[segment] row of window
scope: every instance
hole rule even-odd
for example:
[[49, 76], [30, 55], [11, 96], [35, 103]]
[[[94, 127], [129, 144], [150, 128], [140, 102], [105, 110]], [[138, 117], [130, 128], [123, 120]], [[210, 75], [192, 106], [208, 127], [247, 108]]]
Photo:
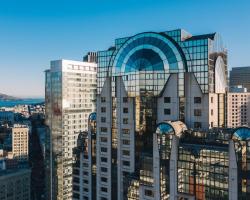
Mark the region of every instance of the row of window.
[[[194, 97], [194, 103], [196, 104], [200, 104], [201, 102], [201, 97]], [[171, 97], [164, 97], [164, 103], [171, 103]], [[211, 103], [213, 103], [213, 96], [211, 99]]]
[[[101, 97], [101, 103], [105, 103], [106, 101], [106, 97]], [[127, 103], [128, 101], [128, 97], [123, 97], [123, 103]]]
[[[194, 109], [194, 116], [201, 116], [202, 114], [201, 109]], [[164, 114], [167, 115], [171, 115], [171, 109], [167, 108], [165, 109], [164, 110]], [[211, 110], [211, 115], [213, 115], [213, 110]]]

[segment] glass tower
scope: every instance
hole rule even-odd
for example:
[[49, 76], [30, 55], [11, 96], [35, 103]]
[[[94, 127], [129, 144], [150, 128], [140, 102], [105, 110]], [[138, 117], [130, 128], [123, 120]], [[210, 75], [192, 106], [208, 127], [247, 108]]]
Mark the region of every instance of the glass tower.
[[59, 60], [57, 61], [52, 61], [50, 69], [46, 71], [45, 99], [46, 109], [46, 122], [50, 131], [47, 147], [48, 146], [46, 153], [46, 165], [47, 169], [46, 173], [47, 177], [47, 183], [48, 193], [46, 199], [57, 200], [65, 200], [72, 199], [72, 170], [73, 154], [72, 149], [76, 146], [78, 134], [82, 131], [87, 131], [89, 114], [96, 110], [95, 104], [96, 92], [96, 64], [94, 63], [65, 60]]
[[[183, 30], [179, 29], [160, 33], [152, 32], [147, 32], [128, 37], [116, 39], [114, 45], [107, 50], [98, 52], [97, 95], [97, 136], [96, 140], [97, 148], [96, 160], [97, 166], [97, 199], [157, 199], [152, 188], [156, 187], [159, 176], [155, 171], [154, 152], [158, 150], [154, 145], [154, 134], [157, 130], [158, 125], [162, 123], [162, 127], [165, 127], [164, 122], [169, 121], [179, 121], [189, 128], [197, 130], [208, 130], [214, 127], [222, 127], [226, 125], [225, 107], [226, 103], [225, 96], [227, 89], [227, 53], [223, 46], [220, 36], [216, 33], [193, 36]], [[159, 165], [164, 166], [169, 162], [171, 144], [167, 138], [162, 138], [159, 143], [165, 149], [169, 149], [169, 155], [164, 153]], [[167, 175], [162, 175], [166, 184], [158, 186], [168, 195], [170, 188]], [[168, 173], [168, 167], [164, 167], [162, 173]], [[179, 124], [180, 127], [185, 127]]]

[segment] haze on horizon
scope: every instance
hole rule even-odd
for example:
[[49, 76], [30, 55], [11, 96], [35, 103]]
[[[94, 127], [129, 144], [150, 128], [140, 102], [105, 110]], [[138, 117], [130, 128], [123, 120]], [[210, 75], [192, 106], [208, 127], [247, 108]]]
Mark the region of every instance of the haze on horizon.
[[133, 35], [145, 31], [155, 31], [157, 32], [182, 28], [195, 35], [216, 32], [220, 33], [228, 50], [229, 61], [228, 65], [229, 69], [238, 66], [249, 66], [250, 32], [250, 28], [249, 24], [250, 18], [250, 1], [246, 0], [237, 1], [233, 0], [223, 0], [219, 1], [213, 0], [206, 1], [190, 0], [178, 0], [174, 1], [166, 0], [144, 0], [138, 1], [128, 0], [124, 1], [120, 0], [114, 0], [100, 1], [96, 0], [88, 1], [77, 0], [73, 1], [60, 0], [48, 1], [50, 0], [36, 1], [27, 0], [25, 1], [11, 0], [11, 1], [0, 1], [0, 28], [1, 32], [0, 37], [0, 92], [8, 95], [20, 97], [44, 97], [44, 70], [48, 68], [51, 60], [62, 59], [82, 60], [83, 55], [89, 51], [93, 51], [104, 50], [111, 46], [116, 38]]

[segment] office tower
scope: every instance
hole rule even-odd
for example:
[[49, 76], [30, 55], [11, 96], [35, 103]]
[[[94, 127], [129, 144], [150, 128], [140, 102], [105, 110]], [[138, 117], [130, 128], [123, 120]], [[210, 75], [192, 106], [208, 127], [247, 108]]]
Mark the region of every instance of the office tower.
[[12, 150], [13, 158], [20, 160], [28, 160], [29, 148], [29, 130], [28, 126], [19, 124], [14, 124], [13, 128], [12, 129], [12, 136], [11, 134], [12, 140]]
[[48, 178], [47, 181], [47, 186], [49, 183], [49, 195], [47, 199], [56, 200], [65, 200], [72, 199], [72, 168], [73, 154], [72, 150], [76, 145], [77, 138], [79, 133], [87, 130], [88, 121], [88, 117], [91, 112], [95, 111], [96, 85], [96, 63], [82, 62], [67, 60], [59, 60], [55, 61], [51, 61], [51, 65], [50, 69], [46, 71], [45, 102], [46, 106], [46, 123], [50, 130], [50, 152], [46, 151], [47, 163], [47, 168], [46, 173]]
[[[225, 113], [226, 109], [227, 71], [227, 54], [217, 33], [193, 36], [185, 31], [179, 29], [160, 33], [152, 32], [141, 33], [134, 36], [116, 39], [114, 45], [107, 50], [98, 52], [97, 97], [97, 137], [96, 141], [97, 151], [96, 161], [97, 165], [97, 199], [107, 200], [116, 199], [120, 200], [128, 198], [132, 190], [132, 197], [138, 194], [151, 194], [158, 178], [154, 176], [153, 156], [155, 151], [153, 145], [153, 136], [159, 124], [168, 121], [179, 121], [189, 128], [197, 130], [208, 130], [214, 127], [224, 127], [226, 119]], [[140, 200], [145, 198], [140, 196]]]
[[73, 151], [74, 156], [73, 171], [73, 200], [85, 200], [87, 199], [92, 200], [96, 199], [96, 113], [90, 113], [88, 125], [89, 125], [89, 130], [85, 132], [82, 132], [78, 135], [77, 144]]
[[[250, 128], [242, 127], [235, 129], [211, 129], [207, 131], [201, 131], [187, 130], [183, 122], [161, 122], [158, 126], [154, 134], [153, 175], [154, 178], [150, 186], [148, 183], [152, 176], [142, 179], [146, 180], [147, 184], [140, 182], [138, 187], [139, 193], [134, 193], [135, 187], [129, 190], [136, 198], [128, 198], [131, 199], [164, 199], [177, 200], [185, 199], [189, 200], [200, 199], [221, 199], [225, 200], [250, 199], [250, 179], [248, 175], [249, 171], [249, 162], [246, 158], [250, 156], [249, 146], [250, 136]], [[140, 198], [145, 196], [148, 198]]]
[[234, 128], [242, 126], [249, 126], [250, 128], [250, 93], [246, 91], [248, 90], [247, 89], [241, 86], [236, 87], [230, 88], [230, 91], [227, 96], [228, 96], [228, 103], [227, 105], [228, 109], [227, 113], [228, 117], [228, 122], [227, 120], [228, 127], [232, 127]]
[[31, 170], [29, 169], [12, 169], [8, 170], [0, 170], [0, 199], [3, 200], [30, 200], [30, 182]]
[[250, 91], [250, 67], [233, 67], [231, 71], [230, 72], [230, 87], [241, 85], [246, 88], [247, 88], [248, 91]]

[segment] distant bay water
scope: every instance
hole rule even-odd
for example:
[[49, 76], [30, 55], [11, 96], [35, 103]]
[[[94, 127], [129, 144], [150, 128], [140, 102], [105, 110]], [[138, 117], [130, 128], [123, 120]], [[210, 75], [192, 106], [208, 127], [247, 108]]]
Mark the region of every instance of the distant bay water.
[[13, 107], [19, 105], [26, 105], [39, 104], [44, 102], [44, 99], [42, 98], [29, 98], [29, 99], [13, 100], [0, 100], [0, 107]]

